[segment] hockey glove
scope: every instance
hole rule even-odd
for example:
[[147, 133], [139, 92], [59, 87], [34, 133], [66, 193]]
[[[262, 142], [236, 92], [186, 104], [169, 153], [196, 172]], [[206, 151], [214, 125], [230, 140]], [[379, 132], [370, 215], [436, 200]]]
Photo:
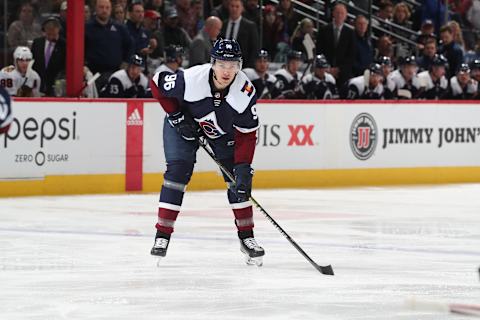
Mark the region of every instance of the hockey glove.
[[196, 138], [200, 136], [200, 127], [196, 124], [194, 122], [191, 118], [187, 118], [182, 111], [178, 111], [168, 115], [168, 120], [171, 126], [175, 128], [182, 138], [186, 140], [191, 141], [195, 140]]
[[244, 164], [236, 164], [233, 170], [235, 181], [235, 186], [233, 191], [235, 194], [239, 202], [244, 202], [249, 200], [251, 193], [252, 183], [252, 179], [254, 171], [249, 164], [242, 163]]

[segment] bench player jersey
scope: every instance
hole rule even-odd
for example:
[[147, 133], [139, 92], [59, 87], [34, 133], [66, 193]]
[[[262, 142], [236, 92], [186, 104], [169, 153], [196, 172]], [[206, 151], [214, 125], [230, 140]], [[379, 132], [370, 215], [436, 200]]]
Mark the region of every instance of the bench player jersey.
[[183, 110], [189, 113], [200, 126], [209, 139], [216, 139], [226, 135], [233, 136], [235, 129], [242, 133], [250, 133], [256, 131], [259, 125], [256, 109], [256, 94], [255, 87], [243, 72], [239, 71], [230, 86], [221, 91], [216, 91], [213, 85], [213, 71], [210, 63], [192, 67], [186, 70], [175, 73], [165, 72], [156, 73], [152, 79], [163, 97], [176, 98]]

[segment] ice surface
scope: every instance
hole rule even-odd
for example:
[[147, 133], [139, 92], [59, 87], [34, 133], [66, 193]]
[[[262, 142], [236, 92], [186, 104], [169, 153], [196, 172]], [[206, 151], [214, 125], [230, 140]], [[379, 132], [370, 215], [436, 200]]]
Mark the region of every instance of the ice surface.
[[157, 269], [155, 259], [148, 254], [153, 242], [158, 195], [154, 194], [44, 197], [0, 199], [0, 319], [257, 319], [471, 319], [460, 316], [430, 311], [410, 310], [403, 302], [411, 296], [433, 300], [470, 303], [480, 303], [480, 286], [477, 269], [480, 263], [480, 185], [453, 185], [449, 186], [373, 188], [318, 190], [255, 190], [254, 196], [302, 248], [320, 265], [332, 264], [336, 275], [332, 277], [322, 275], [311, 266], [259, 212], [255, 211], [256, 237], [266, 251], [263, 267], [245, 266], [224, 191], [206, 192], [187, 192], [167, 256]]

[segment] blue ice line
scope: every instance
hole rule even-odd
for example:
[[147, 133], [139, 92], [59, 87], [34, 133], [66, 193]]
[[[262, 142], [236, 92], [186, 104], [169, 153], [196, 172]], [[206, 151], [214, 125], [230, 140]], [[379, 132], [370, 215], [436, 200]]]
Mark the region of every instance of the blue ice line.
[[[307, 246], [318, 246], [335, 248], [367, 250], [388, 251], [393, 251], [415, 253], [443, 254], [452, 255], [463, 255], [480, 256], [480, 252], [476, 251], [460, 250], [455, 251], [436, 249], [435, 250], [418, 248], [415, 249], [390, 246], [377, 246], [361, 244], [362, 245], [356, 245], [340, 244], [320, 242], [302, 241], [300, 245]], [[116, 232], [96, 231], [91, 231], [55, 230], [50, 230], [11, 228], [0, 228], [0, 232], [13, 232], [32, 233], [55, 234], [87, 235], [110, 236], [135, 237], [154, 238], [154, 231], [151, 235], [141, 234], [132, 234]], [[176, 234], [174, 238], [188, 240], [218, 240], [231, 242], [236, 240], [232, 238], [210, 237], [206, 236], [188, 236]], [[283, 243], [283, 241], [277, 240], [271, 240], [267, 241], [261, 241], [264, 242]]]

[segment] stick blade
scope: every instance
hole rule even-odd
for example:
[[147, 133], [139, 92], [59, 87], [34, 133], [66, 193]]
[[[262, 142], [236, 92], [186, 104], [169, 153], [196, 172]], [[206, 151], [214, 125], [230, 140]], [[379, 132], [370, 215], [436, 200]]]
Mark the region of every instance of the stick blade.
[[331, 265], [325, 266], [321, 266], [317, 265], [316, 267], [318, 271], [325, 275], [334, 275], [334, 273], [333, 269]]

